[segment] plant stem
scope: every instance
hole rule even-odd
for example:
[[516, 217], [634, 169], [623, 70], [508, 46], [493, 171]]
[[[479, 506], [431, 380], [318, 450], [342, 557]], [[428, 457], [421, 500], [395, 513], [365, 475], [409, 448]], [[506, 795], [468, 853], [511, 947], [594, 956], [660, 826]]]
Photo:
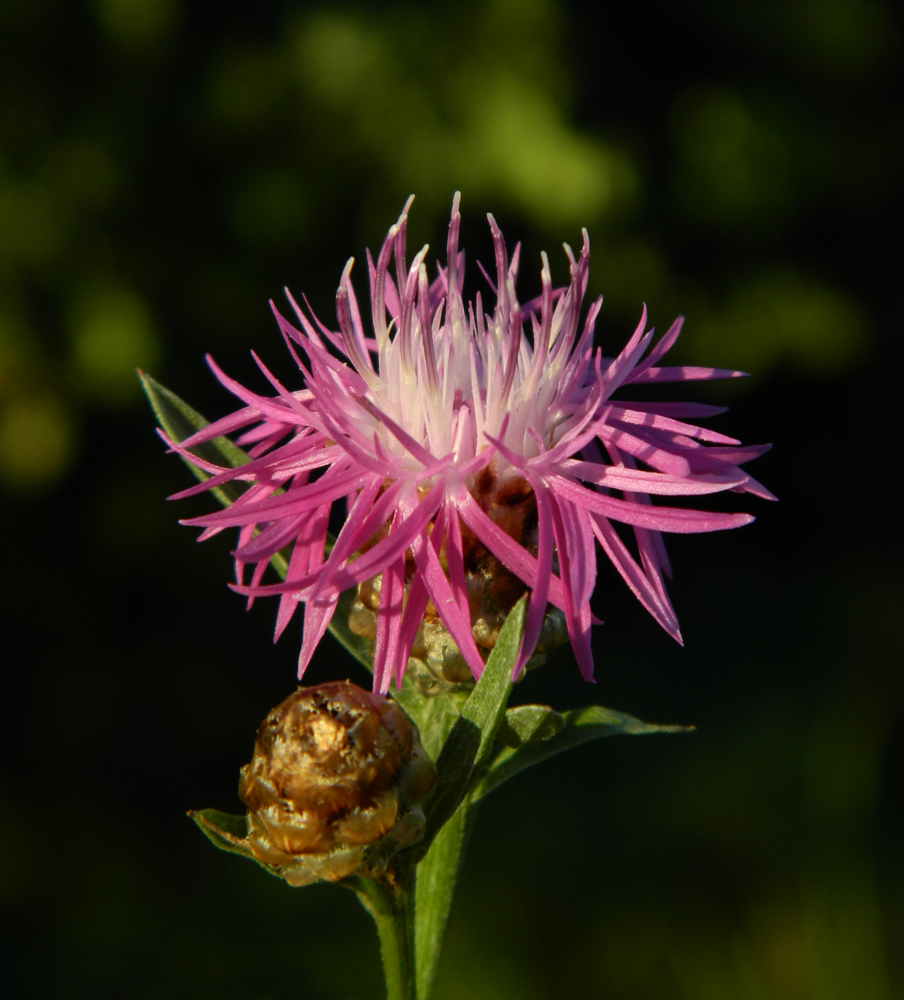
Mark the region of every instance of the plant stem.
[[381, 884], [373, 880], [363, 879], [358, 893], [362, 903], [374, 919], [380, 942], [387, 990], [387, 1000], [417, 1000], [414, 957], [414, 873], [410, 866], [400, 866], [393, 884]]
[[355, 879], [353, 886], [364, 906], [374, 919], [380, 942], [388, 1000], [430, 1000], [432, 994], [462, 854], [475, 808], [465, 801], [439, 832], [425, 855], [416, 866], [411, 860], [398, 865], [392, 880]]

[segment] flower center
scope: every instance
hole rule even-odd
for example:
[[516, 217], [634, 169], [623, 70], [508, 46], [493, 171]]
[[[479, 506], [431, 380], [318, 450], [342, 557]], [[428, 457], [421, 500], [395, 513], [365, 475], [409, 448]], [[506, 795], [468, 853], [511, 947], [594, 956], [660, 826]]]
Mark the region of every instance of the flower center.
[[[501, 629], [511, 609], [526, 590], [525, 584], [498, 560], [464, 523], [460, 522], [464, 571], [473, 637], [485, 661], [496, 644]], [[537, 516], [535, 495], [526, 480], [516, 475], [499, 481], [494, 462], [474, 476], [469, 492], [489, 518], [532, 556], [537, 552]], [[472, 673], [441, 621], [431, 600], [427, 606], [411, 650], [408, 666], [424, 693], [434, 693], [451, 685], [474, 682]], [[374, 638], [382, 584], [382, 573], [360, 584], [349, 617], [349, 629], [363, 637]], [[540, 662], [545, 653], [563, 641], [564, 627], [559, 613], [548, 607], [546, 621], [537, 646]], [[410, 551], [406, 554], [405, 603], [416, 571], [415, 561]], [[443, 569], [448, 572], [444, 542], [439, 554]], [[378, 541], [380, 536], [375, 536], [367, 547]]]

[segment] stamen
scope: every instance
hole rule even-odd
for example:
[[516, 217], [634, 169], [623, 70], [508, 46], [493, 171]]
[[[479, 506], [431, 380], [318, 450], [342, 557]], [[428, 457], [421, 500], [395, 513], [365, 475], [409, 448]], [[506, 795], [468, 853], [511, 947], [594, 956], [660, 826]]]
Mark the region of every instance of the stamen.
[[402, 300], [399, 332], [402, 370], [406, 377], [412, 377], [416, 374], [413, 354], [414, 346], [413, 342], [412, 321], [415, 305], [415, 295], [417, 286], [419, 269], [429, 249], [429, 245], [425, 245], [415, 258], [408, 273], [407, 280]]
[[439, 385], [432, 325], [429, 316], [429, 284], [425, 265], [421, 263], [418, 269], [418, 314], [421, 337], [424, 349], [427, 376], [429, 388], [435, 399], [439, 396]]
[[355, 258], [349, 258], [343, 273], [337, 293], [337, 316], [348, 356], [357, 371], [367, 382], [370, 388], [374, 389], [379, 383], [379, 378], [374, 371], [369, 357], [359, 339], [353, 323], [349, 302], [349, 277]]

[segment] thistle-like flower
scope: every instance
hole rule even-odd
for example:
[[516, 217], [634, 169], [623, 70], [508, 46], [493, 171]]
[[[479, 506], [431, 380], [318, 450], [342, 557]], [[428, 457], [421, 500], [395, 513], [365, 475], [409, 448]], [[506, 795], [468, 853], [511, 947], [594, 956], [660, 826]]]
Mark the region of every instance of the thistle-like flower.
[[[350, 279], [353, 259], [345, 267], [337, 294], [337, 333], [289, 299], [300, 327], [273, 312], [304, 379], [304, 388], [290, 392], [255, 358], [276, 394], [264, 397], [236, 383], [208, 359], [219, 381], [246, 405], [172, 448], [211, 475], [205, 482], [176, 496], [183, 497], [233, 480], [249, 485], [227, 509], [184, 522], [204, 527], [203, 539], [231, 526], [239, 528], [234, 589], [248, 596], [279, 594], [276, 634], [282, 633], [300, 602], [306, 605], [298, 676], [302, 674], [344, 591], [354, 586], [373, 619], [375, 691], [400, 683], [414, 644], [423, 642], [425, 625], [447, 633], [476, 678], [505, 616], [526, 589], [530, 595], [517, 674], [535, 649], [549, 606], [562, 614], [582, 675], [592, 680], [590, 599], [595, 583], [597, 542], [648, 612], [679, 642], [680, 630], [662, 578], [671, 575], [661, 532], [703, 532], [740, 526], [753, 520], [747, 513], [715, 513], [651, 503], [651, 496], [686, 497], [729, 490], [770, 498], [772, 494], [739, 468], [769, 446], [743, 447], [735, 439], [689, 422], [725, 411], [711, 405], [614, 400], [614, 394], [633, 385], [737, 377], [739, 372], [693, 367], [663, 367], [660, 363], [679, 335], [680, 318], [653, 347], [645, 310], [633, 335], [617, 357], [607, 358], [593, 346], [594, 324], [603, 300], [595, 300], [580, 328], [580, 312], [588, 281], [589, 239], [585, 230], [579, 255], [564, 245], [571, 269], [568, 287], [553, 289], [547, 255], [542, 254], [541, 295], [522, 305], [514, 292], [521, 245], [509, 259], [500, 229], [489, 216], [496, 257], [495, 310], [487, 314], [479, 293], [466, 305], [462, 297], [464, 255], [459, 252], [459, 196], [455, 194], [444, 267], [430, 283], [423, 249], [406, 264], [406, 222], [411, 200], [383, 243], [375, 263], [368, 253], [372, 330], [366, 329]], [[236, 469], [216, 467], [194, 456], [190, 449], [217, 436], [236, 433], [252, 460]], [[291, 546], [285, 582], [267, 584], [261, 579], [272, 555]], [[330, 550], [326, 544], [331, 507], [346, 502], [348, 515]]]

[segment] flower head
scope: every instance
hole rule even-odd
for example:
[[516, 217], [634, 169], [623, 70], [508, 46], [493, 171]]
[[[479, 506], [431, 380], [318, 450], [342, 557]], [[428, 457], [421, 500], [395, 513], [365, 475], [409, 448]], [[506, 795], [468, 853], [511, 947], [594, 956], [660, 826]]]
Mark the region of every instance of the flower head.
[[239, 794], [249, 809], [247, 846], [258, 860], [275, 867], [291, 885], [301, 886], [322, 878], [333, 882], [354, 873], [370, 878], [380, 874], [395, 851], [422, 838], [426, 819], [418, 804], [433, 787], [437, 771], [420, 743], [418, 731], [405, 713], [392, 701], [345, 681], [298, 689], [268, 714], [258, 729], [253, 758], [241, 771]]
[[[661, 533], [703, 532], [739, 526], [753, 520], [746, 513], [714, 513], [651, 502], [652, 496], [683, 498], [728, 490], [772, 496], [739, 467], [769, 446], [751, 447], [692, 422], [724, 411], [708, 404], [629, 402], [613, 397], [633, 385], [736, 377], [740, 372], [660, 365], [682, 328], [680, 318], [654, 346], [645, 311], [633, 335], [614, 359], [593, 348], [594, 324], [603, 300], [593, 302], [582, 325], [579, 318], [588, 280], [589, 240], [585, 230], [580, 254], [565, 246], [571, 274], [568, 286], [554, 290], [546, 254], [542, 254], [540, 297], [522, 305], [515, 293], [521, 246], [509, 257], [497, 223], [489, 216], [495, 251], [494, 311], [486, 312], [480, 293], [467, 305], [463, 299], [464, 255], [459, 252], [459, 196], [454, 197], [446, 264], [430, 282], [423, 249], [406, 263], [407, 206], [384, 240], [376, 262], [368, 255], [372, 326], [365, 326], [346, 264], [337, 293], [337, 333], [289, 298], [300, 326], [273, 312], [304, 379], [304, 388], [290, 392], [258, 361], [276, 395], [262, 396], [231, 380], [209, 359], [217, 377], [245, 406], [173, 448], [212, 476], [180, 497], [235, 480], [249, 485], [227, 509], [184, 522], [204, 527], [203, 538], [233, 526], [239, 529], [236, 590], [249, 596], [279, 594], [276, 633], [281, 634], [299, 603], [305, 604], [300, 677], [345, 590], [356, 586], [373, 614], [375, 691], [400, 680], [426, 621], [448, 634], [475, 678], [507, 612], [526, 589], [531, 594], [516, 672], [521, 672], [541, 633], [548, 604], [560, 611], [583, 676], [592, 679], [590, 598], [595, 585], [597, 542], [646, 609], [679, 642], [680, 630], [662, 579], [670, 573]], [[189, 449], [216, 436], [235, 433], [252, 460], [236, 469], [222, 469], [199, 460]], [[291, 546], [286, 581], [268, 585], [261, 580], [272, 555]], [[329, 551], [326, 542], [330, 510], [337, 501], [348, 504], [344, 524]], [[633, 550], [622, 535], [633, 534]]]

